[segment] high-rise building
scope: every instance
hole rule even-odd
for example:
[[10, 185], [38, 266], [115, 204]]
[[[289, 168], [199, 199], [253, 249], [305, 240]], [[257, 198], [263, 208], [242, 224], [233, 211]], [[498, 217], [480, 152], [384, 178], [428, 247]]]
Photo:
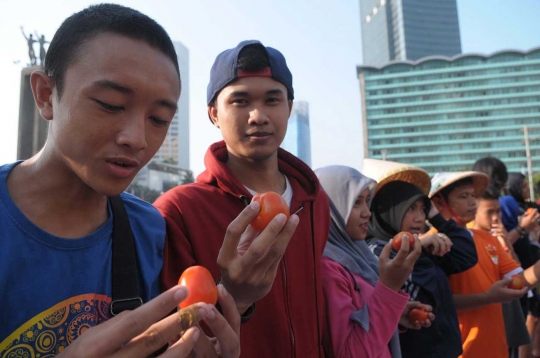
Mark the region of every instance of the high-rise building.
[[527, 52], [513, 51], [503, 51], [487, 56], [473, 54], [461, 55], [451, 58], [431, 57], [415, 62], [408, 61], [392, 63], [382, 67], [358, 66], [358, 71], [363, 109], [364, 153], [366, 157], [396, 161], [421, 167], [431, 174], [442, 171], [468, 170], [477, 159], [487, 156], [499, 157], [505, 163], [510, 171], [520, 171], [527, 167], [524, 137], [524, 125], [530, 126], [530, 146], [533, 170], [540, 171], [540, 53], [540, 47]]
[[45, 143], [47, 136], [48, 126], [47, 121], [42, 118], [38, 108], [35, 104], [30, 82], [30, 77], [32, 72], [38, 70], [42, 70], [42, 66], [31, 66], [22, 69], [21, 74], [20, 101], [18, 135], [17, 156], [17, 160], [22, 160], [30, 158], [39, 152]]
[[293, 154], [310, 166], [311, 166], [311, 145], [310, 136], [309, 113], [309, 107], [308, 102], [302, 101], [295, 101], [291, 113], [288, 124], [287, 133], [281, 146], [284, 149]]
[[456, 0], [360, 0], [361, 28], [363, 49], [364, 65], [375, 66], [382, 66], [392, 61], [415, 60], [432, 55], [453, 56], [461, 53], [461, 44]]
[[170, 162], [182, 168], [189, 169], [189, 51], [180, 41], [173, 42], [177, 55], [181, 78], [181, 95], [178, 104], [178, 110], [170, 126], [165, 140], [153, 159], [156, 161], [165, 161]]

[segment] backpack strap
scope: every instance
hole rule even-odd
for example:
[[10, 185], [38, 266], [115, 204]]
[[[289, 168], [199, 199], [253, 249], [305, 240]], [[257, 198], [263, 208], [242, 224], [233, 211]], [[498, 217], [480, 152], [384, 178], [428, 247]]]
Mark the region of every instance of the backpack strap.
[[112, 208], [113, 218], [112, 262], [112, 301], [110, 307], [110, 313], [114, 316], [126, 310], [133, 310], [143, 304], [139, 291], [138, 278], [138, 266], [134, 240], [127, 213], [122, 200], [120, 196], [108, 197]]

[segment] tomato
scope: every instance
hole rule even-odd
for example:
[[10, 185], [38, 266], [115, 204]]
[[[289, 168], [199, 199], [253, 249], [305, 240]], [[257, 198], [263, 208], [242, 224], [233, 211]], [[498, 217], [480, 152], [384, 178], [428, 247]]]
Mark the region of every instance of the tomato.
[[428, 315], [428, 311], [423, 307], [419, 307], [421, 308], [414, 308], [409, 311], [408, 316], [409, 321], [414, 324], [417, 320], [420, 324], [425, 324], [428, 319], [429, 319]]
[[508, 288], [518, 290], [523, 289], [521, 288], [525, 287], [525, 281], [523, 276], [519, 274], [516, 274], [511, 277], [512, 280], [508, 286]]
[[414, 237], [411, 233], [407, 232], [400, 232], [394, 236], [392, 243], [392, 248], [393, 246], [394, 250], [399, 251], [401, 247], [403, 235], [404, 236], [409, 238], [409, 247], [412, 251], [413, 246], [414, 248], [415, 241]]
[[274, 192], [267, 192], [263, 193], [259, 193], [254, 196], [252, 201], [257, 201], [260, 203], [261, 207], [260, 211], [258, 215], [251, 223], [252, 227], [259, 232], [263, 231], [266, 227], [272, 220], [276, 216], [281, 213], [285, 214], [289, 218], [290, 214], [288, 206], [285, 200], [278, 194]]
[[210, 272], [204, 266], [192, 266], [185, 270], [180, 277], [178, 284], [189, 289], [189, 294], [187, 298], [179, 304], [179, 308], [184, 308], [198, 302], [204, 302], [210, 304], [216, 304], [218, 297], [218, 291], [214, 280]]
[[526, 212], [525, 211], [525, 216], [528, 216], [533, 214], [533, 212], [537, 209], [533, 208], [528, 208]]

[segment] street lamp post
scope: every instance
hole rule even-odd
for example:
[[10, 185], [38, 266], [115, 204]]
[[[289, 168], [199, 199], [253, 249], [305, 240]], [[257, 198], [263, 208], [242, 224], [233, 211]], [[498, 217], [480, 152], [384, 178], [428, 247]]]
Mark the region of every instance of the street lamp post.
[[524, 133], [525, 144], [526, 150], [526, 154], [528, 173], [529, 187], [531, 199], [534, 201], [534, 190], [533, 179], [532, 162], [530, 150], [529, 136], [528, 131], [528, 126], [524, 125], [523, 129]]

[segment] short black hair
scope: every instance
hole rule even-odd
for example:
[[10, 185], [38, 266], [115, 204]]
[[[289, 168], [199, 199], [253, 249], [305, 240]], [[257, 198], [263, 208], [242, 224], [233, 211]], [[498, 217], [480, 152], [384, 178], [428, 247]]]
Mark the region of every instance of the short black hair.
[[502, 161], [497, 158], [493, 157], [487, 157], [477, 160], [474, 164], [472, 170], [484, 173], [488, 175], [490, 179], [490, 184], [496, 188], [500, 191], [504, 188], [508, 179], [508, 174], [506, 165]]
[[68, 67], [74, 63], [80, 55], [79, 51], [82, 45], [100, 34], [108, 32], [125, 36], [129, 38], [142, 41], [162, 52], [171, 59], [176, 69], [180, 82], [180, 75], [176, 51], [172, 42], [166, 31], [156, 21], [134, 9], [116, 4], [100, 4], [91, 6], [72, 15], [63, 22], [55, 34], [46, 53], [44, 71], [53, 81], [57, 89], [58, 97], [61, 97], [64, 82], [64, 77]]
[[491, 185], [488, 186], [488, 187], [481, 196], [480, 199], [487, 200], [498, 200], [500, 196], [500, 190], [498, 190], [495, 186]]
[[440, 194], [445, 199], [443, 200], [448, 201], [448, 197], [451, 192], [460, 187], [468, 185], [472, 185], [474, 182], [472, 178], [471, 177], [467, 177], [453, 183], [446, 187], [442, 189], [441, 188]]

